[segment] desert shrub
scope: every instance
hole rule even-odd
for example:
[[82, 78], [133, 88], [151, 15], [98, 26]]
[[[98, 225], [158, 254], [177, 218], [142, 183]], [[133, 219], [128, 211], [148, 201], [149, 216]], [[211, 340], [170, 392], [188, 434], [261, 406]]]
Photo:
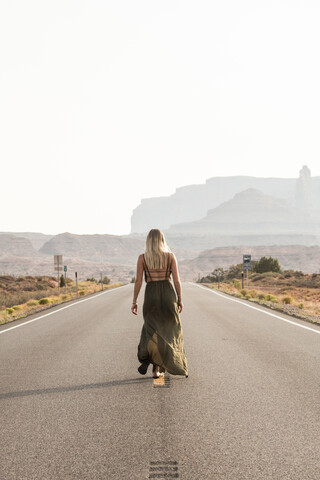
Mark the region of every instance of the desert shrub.
[[271, 257], [267, 258], [268, 257], [261, 257], [259, 261], [257, 261], [254, 267], [254, 271], [258, 273], [271, 272], [280, 272], [281, 268], [279, 263], [278, 260]]
[[238, 279], [233, 279], [232, 282], [235, 288], [240, 289], [241, 287], [241, 281]]
[[93, 278], [87, 278], [87, 280], [85, 281], [94, 282], [96, 283], [96, 279], [92, 277]]
[[256, 298], [258, 293], [255, 289], [250, 289], [249, 292], [252, 298]]
[[44, 305], [50, 303], [50, 299], [48, 298], [41, 298], [38, 303], [41, 305]]
[[247, 289], [243, 288], [245, 289], [241, 289], [240, 292], [243, 296], [245, 296], [249, 293]]
[[293, 284], [299, 287], [310, 288], [319, 288], [319, 284], [316, 280], [311, 277], [307, 276], [303, 276], [305, 277], [301, 277], [295, 278]]
[[304, 303], [299, 303], [298, 306], [299, 309], [303, 309], [304, 307]]
[[64, 275], [62, 274], [61, 274], [59, 283], [60, 287], [65, 287], [66, 284]]
[[200, 283], [212, 283], [214, 281], [212, 277], [210, 276], [204, 276], [206, 277], [202, 277], [199, 282]]
[[28, 291], [30, 292], [34, 290], [34, 287], [31, 285], [28, 286], [27, 284], [25, 287], [24, 285], [24, 291]]
[[0, 275], [0, 280], [6, 282], [6, 283], [12, 281], [14, 281], [15, 280], [13, 276], [7, 275], [2, 275], [1, 277]]
[[294, 270], [290, 269], [286, 269], [288, 270], [284, 270], [283, 273], [285, 278], [289, 278], [294, 275]]
[[11, 307], [12, 309], [16, 311], [20, 310], [20, 307], [17, 305], [15, 305]]
[[84, 296], [85, 295], [85, 291], [83, 290], [82, 289], [79, 293], [80, 296]]
[[62, 300], [67, 300], [69, 298], [68, 295], [62, 295]]
[[225, 272], [224, 272], [223, 268], [219, 268], [221, 267], [217, 268], [211, 273], [212, 279], [213, 281], [217, 282], [220, 281], [218, 280], [223, 281]]
[[245, 297], [248, 301], [249, 300], [253, 297], [249, 294], [246, 294]]
[[301, 277], [305, 275], [304, 274], [302, 271], [295, 270], [297, 271], [294, 271], [294, 275], [297, 277]]
[[258, 299], [261, 300], [265, 300], [266, 298], [265, 294], [261, 293], [260, 292], [257, 296]]
[[278, 277], [276, 276], [278, 276], [276, 272], [266, 272], [262, 273], [262, 275], [263, 280], [264, 279], [269, 279], [267, 280], [273, 279]]
[[255, 274], [251, 276], [251, 281], [254, 282], [258, 281], [263, 279], [265, 277], [262, 275], [255, 275]]
[[243, 295], [239, 292], [238, 292], [234, 295], [238, 298], [243, 298]]
[[284, 304], [291, 304], [293, 300], [292, 297], [288, 296], [287, 296], [283, 298], [282, 301]]
[[27, 306], [31, 307], [34, 306], [38, 305], [38, 301], [34, 300], [29, 300], [31, 301], [27, 302]]
[[104, 276], [103, 280], [103, 284], [108, 285], [109, 285], [111, 280], [110, 279], [108, 276]]
[[267, 294], [265, 297], [266, 300], [271, 302], [273, 303], [277, 303], [278, 301], [278, 300], [276, 296], [271, 294]]
[[242, 264], [232, 265], [230, 266], [228, 270], [224, 272], [225, 274], [225, 278], [229, 280], [231, 280], [235, 278], [237, 279], [241, 279], [242, 275], [243, 264], [241, 263]]
[[7, 314], [11, 314], [14, 313], [14, 309], [12, 308], [6, 308], [5, 310]]

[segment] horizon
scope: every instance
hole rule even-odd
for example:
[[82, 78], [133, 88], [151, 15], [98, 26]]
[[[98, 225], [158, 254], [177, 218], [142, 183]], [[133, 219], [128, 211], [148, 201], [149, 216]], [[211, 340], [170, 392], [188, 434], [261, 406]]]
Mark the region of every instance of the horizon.
[[[148, 231], [144, 232], [132, 232], [121, 234], [105, 232], [82, 233], [69, 231], [60, 231], [56, 233], [50, 233], [42, 231], [30, 231], [12, 230], [10, 231], [0, 231], [0, 234], [29, 233], [34, 233], [38, 234], [51, 235], [53, 236], [66, 234], [68, 233], [74, 235], [99, 235], [122, 236], [139, 236], [146, 235]], [[141, 204], [143, 200], [147, 200], [155, 198], [168, 198], [176, 193], [180, 189], [186, 188], [190, 186], [199, 185], [204, 185], [212, 179], [217, 178], [232, 178], [246, 177], [264, 179], [273, 179], [294, 180], [298, 180], [299, 177], [293, 178], [295, 177], [260, 177], [249, 175], [231, 175], [227, 176], [219, 176], [211, 177], [205, 180], [205, 182], [197, 184], [184, 185], [176, 188], [174, 194], [160, 197], [152, 197], [141, 199], [140, 203], [136, 208]], [[309, 166], [303, 165], [300, 171], [304, 168]], [[312, 176], [312, 174], [310, 178], [316, 178], [319, 176]], [[248, 190], [248, 188], [245, 188], [244, 191]]]

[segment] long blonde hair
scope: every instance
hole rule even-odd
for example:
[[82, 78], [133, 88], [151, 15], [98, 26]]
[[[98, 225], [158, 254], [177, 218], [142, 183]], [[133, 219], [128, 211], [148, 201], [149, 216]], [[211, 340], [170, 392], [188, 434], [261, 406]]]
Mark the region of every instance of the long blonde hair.
[[164, 254], [167, 252], [171, 252], [171, 251], [167, 244], [163, 233], [158, 229], [152, 229], [148, 234], [146, 241], [145, 258], [148, 268], [153, 269], [160, 269], [166, 267], [166, 261], [167, 255]]

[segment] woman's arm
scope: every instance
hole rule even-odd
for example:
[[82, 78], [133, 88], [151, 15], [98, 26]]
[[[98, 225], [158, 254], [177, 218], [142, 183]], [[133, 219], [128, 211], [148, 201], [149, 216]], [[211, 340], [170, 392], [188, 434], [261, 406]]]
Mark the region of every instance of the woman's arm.
[[177, 261], [175, 256], [172, 252], [172, 273], [174, 285], [178, 298], [178, 309], [180, 314], [183, 308], [182, 297], [181, 284], [179, 274]]
[[132, 307], [131, 309], [133, 314], [137, 315], [137, 299], [142, 285], [143, 275], [143, 265], [142, 256], [141, 254], [138, 258], [137, 265], [136, 278], [134, 288], [133, 300]]

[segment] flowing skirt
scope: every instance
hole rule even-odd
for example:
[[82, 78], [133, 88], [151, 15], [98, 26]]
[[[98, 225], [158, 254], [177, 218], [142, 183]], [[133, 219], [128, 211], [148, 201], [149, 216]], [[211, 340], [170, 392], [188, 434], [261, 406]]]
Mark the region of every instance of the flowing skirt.
[[182, 330], [180, 318], [178, 310], [176, 294], [172, 284], [168, 279], [161, 281], [151, 281], [146, 284], [143, 309], [144, 324], [142, 328], [140, 340], [138, 347], [138, 358], [141, 363], [152, 363], [167, 371], [173, 375], [188, 375], [188, 370], [184, 347]]

